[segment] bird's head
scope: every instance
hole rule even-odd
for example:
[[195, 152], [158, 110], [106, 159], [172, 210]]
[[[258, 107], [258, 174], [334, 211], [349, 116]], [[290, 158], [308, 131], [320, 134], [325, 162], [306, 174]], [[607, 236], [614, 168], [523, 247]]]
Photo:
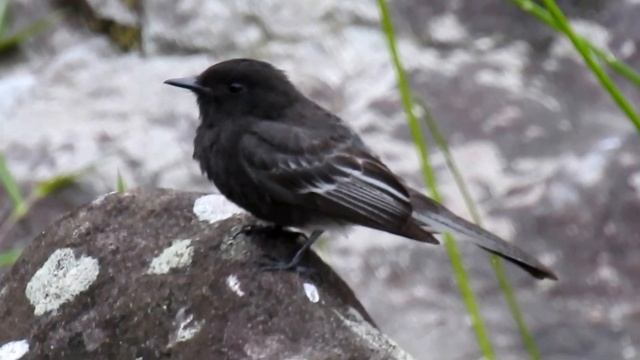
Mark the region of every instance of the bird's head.
[[166, 80], [165, 83], [170, 85], [188, 89], [196, 94], [203, 122], [216, 122], [219, 118], [232, 119], [241, 116], [246, 116], [264, 119], [276, 119], [302, 95], [295, 88], [289, 81], [284, 73], [266, 62], [249, 59], [234, 59], [218, 63], [208, 68], [198, 76]]

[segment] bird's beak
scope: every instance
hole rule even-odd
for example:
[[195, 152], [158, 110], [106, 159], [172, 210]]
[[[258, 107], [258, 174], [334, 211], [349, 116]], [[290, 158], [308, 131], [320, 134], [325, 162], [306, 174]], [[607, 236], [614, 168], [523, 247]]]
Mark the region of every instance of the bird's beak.
[[204, 93], [208, 92], [208, 89], [202, 86], [197, 83], [197, 77], [186, 77], [184, 78], [179, 78], [171, 79], [164, 81], [165, 84], [188, 89], [193, 91], [197, 93]]

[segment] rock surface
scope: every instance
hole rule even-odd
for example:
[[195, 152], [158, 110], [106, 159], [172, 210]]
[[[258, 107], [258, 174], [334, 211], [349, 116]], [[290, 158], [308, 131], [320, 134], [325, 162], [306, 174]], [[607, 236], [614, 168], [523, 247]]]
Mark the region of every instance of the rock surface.
[[315, 271], [305, 274], [292, 272], [263, 272], [258, 262], [265, 257], [288, 259], [297, 248], [293, 233], [234, 235], [242, 226], [255, 220], [219, 196], [161, 190], [137, 190], [128, 193], [107, 195], [57, 221], [34, 240], [0, 284], [0, 359], [290, 359], [411, 359], [379, 331], [346, 284], [312, 252], [302, 265]]

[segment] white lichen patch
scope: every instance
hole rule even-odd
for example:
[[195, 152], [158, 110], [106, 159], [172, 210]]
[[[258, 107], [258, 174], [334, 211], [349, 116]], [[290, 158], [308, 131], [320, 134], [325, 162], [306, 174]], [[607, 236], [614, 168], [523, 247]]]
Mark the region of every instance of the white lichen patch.
[[93, 200], [91, 204], [95, 206], [99, 205], [107, 198], [112, 195], [117, 194], [117, 192], [116, 191], [112, 191], [101, 195], [94, 200]]
[[176, 333], [176, 343], [183, 342], [188, 340], [192, 338], [201, 330], [203, 322], [202, 321], [198, 322], [198, 321], [192, 323], [193, 317], [191, 314], [185, 323], [181, 323]]
[[[299, 360], [304, 359], [310, 359], [327, 358], [321, 354], [314, 354], [317, 356], [307, 356], [293, 357], [289, 356], [285, 358], [283, 355], [291, 350], [287, 346], [288, 342], [282, 334], [266, 335], [247, 337], [246, 343], [244, 344], [243, 349], [247, 356], [246, 358], [254, 360], [261, 359], [274, 359], [291, 360], [295, 359]], [[309, 348], [302, 350], [305, 352], [310, 352]]]
[[190, 239], [184, 239], [182, 240], [176, 240], [172, 242], [172, 245], [162, 251], [162, 253], [157, 256], [152, 260], [148, 270], [147, 269], [147, 274], [167, 274], [171, 269], [178, 268], [182, 268], [191, 264], [193, 255], [193, 247], [191, 246], [192, 240]]
[[200, 221], [208, 221], [210, 224], [227, 218], [233, 215], [243, 213], [244, 211], [233, 203], [226, 199], [223, 195], [217, 194], [213, 194], [200, 197], [194, 202], [193, 211]]
[[305, 282], [303, 285], [304, 290], [306, 295], [310, 302], [315, 303], [317, 303], [320, 299], [318, 290], [316, 286], [314, 284]]
[[89, 288], [91, 284], [95, 281], [99, 273], [99, 264], [97, 259], [87, 256], [82, 256], [77, 259], [72, 248], [63, 248], [54, 251], [40, 269], [36, 271], [26, 287], [25, 294], [34, 308], [34, 314], [38, 316], [50, 311], [55, 310], [61, 305], [71, 300], [77, 295]]
[[202, 328], [204, 321], [194, 321], [194, 316], [191, 314], [186, 315], [186, 310], [183, 308], [181, 308], [176, 315], [176, 322], [178, 325], [178, 327], [174, 334], [172, 335], [168, 345], [169, 348], [173, 347], [175, 344], [189, 340], [199, 333]]
[[23, 357], [27, 353], [29, 349], [29, 345], [27, 340], [20, 340], [16, 341], [12, 341], [0, 346], [0, 360], [17, 360]]
[[628, 179], [628, 184], [635, 190], [638, 195], [640, 195], [640, 171], [639, 171], [630, 175]]
[[239, 280], [237, 276], [235, 275], [229, 275], [226, 279], [226, 283], [229, 288], [237, 295], [241, 297], [245, 295], [244, 291], [241, 289]]
[[343, 323], [346, 326], [354, 333], [373, 348], [377, 350], [384, 349], [392, 356], [391, 359], [398, 360], [415, 360], [412, 356], [399, 347], [395, 342], [382, 333], [368, 322], [362, 318], [361, 314], [356, 310], [351, 307], [347, 318], [336, 310], [333, 310]]

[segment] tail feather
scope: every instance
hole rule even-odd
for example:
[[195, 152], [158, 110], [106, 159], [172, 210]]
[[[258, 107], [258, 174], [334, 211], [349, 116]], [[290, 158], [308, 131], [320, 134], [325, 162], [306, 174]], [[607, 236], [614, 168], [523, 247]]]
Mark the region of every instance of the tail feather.
[[440, 242], [433, 234], [434, 232], [426, 228], [416, 221], [415, 222], [412, 218], [411, 221], [408, 221], [400, 232], [395, 232], [396, 234], [415, 240], [422, 242], [434, 244], [439, 244]]
[[557, 280], [557, 276], [547, 267], [533, 257], [517, 247], [507, 242], [495, 235], [470, 222], [459, 217], [441, 205], [425, 196], [413, 189], [409, 189], [412, 204], [414, 208], [413, 219], [421, 225], [435, 232], [451, 232], [462, 237], [470, 240], [476, 245], [487, 251], [499, 256], [517, 265], [529, 273], [536, 278], [541, 279], [547, 278]]

